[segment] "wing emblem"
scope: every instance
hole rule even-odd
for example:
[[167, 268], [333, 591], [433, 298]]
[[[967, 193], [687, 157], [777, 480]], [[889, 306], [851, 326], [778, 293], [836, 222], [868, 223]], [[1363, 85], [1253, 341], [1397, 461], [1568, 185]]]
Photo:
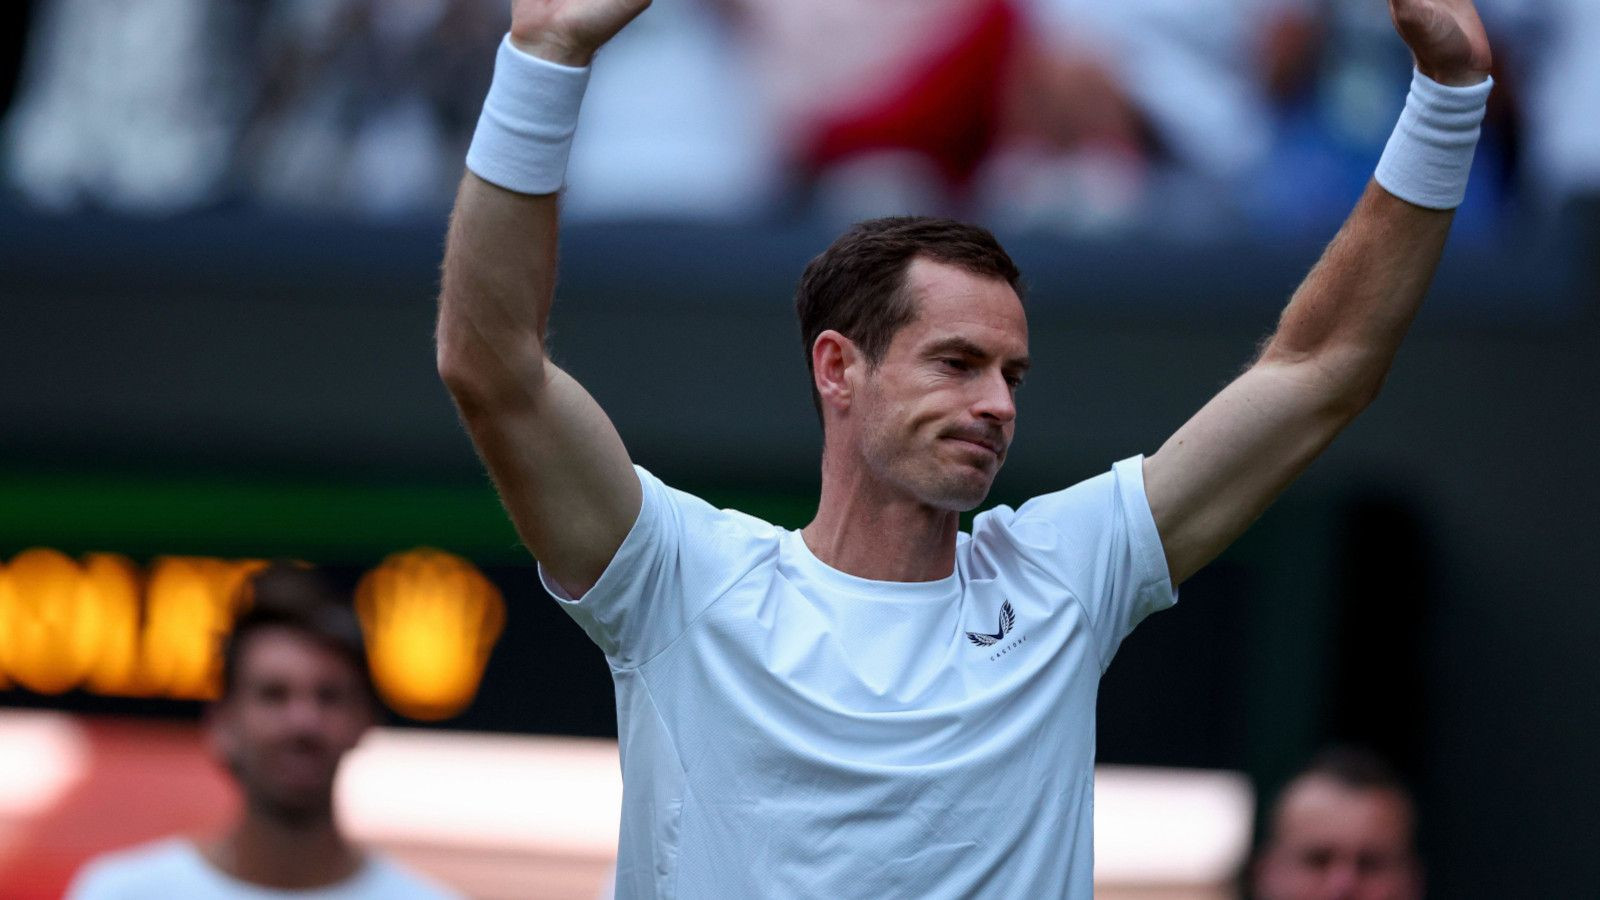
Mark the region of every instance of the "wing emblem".
[[1002, 605], [999, 614], [998, 628], [997, 633], [965, 632], [968, 639], [976, 646], [985, 647], [993, 645], [1005, 637], [1014, 628], [1015, 614], [1012, 606], [1007, 599]]

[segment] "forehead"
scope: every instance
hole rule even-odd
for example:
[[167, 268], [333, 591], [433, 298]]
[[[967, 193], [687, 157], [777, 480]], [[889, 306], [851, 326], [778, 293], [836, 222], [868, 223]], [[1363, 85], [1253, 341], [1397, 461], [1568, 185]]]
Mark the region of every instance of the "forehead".
[[310, 636], [288, 627], [268, 626], [250, 634], [240, 648], [235, 677], [240, 685], [268, 682], [315, 683], [357, 683], [360, 679], [351, 662], [345, 656]]
[[1297, 843], [1333, 843], [1352, 846], [1372, 846], [1404, 850], [1411, 846], [1411, 811], [1408, 801], [1391, 790], [1376, 788], [1353, 788], [1326, 778], [1308, 778], [1295, 785], [1285, 797], [1279, 815], [1280, 838]]
[[920, 343], [958, 335], [979, 343], [997, 355], [1026, 356], [1028, 336], [1026, 317], [1018, 294], [1004, 279], [974, 274], [956, 266], [920, 257], [912, 261], [906, 272], [905, 289], [915, 305], [916, 315], [902, 331], [911, 342]]

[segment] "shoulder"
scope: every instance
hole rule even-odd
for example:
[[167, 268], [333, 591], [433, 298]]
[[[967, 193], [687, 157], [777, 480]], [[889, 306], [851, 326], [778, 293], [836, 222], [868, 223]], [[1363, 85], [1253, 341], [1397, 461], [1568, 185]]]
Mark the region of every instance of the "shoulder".
[[66, 896], [75, 900], [109, 900], [113, 898], [135, 898], [171, 896], [173, 889], [192, 884], [204, 875], [204, 862], [191, 842], [182, 838], [167, 838], [161, 840], [116, 851], [96, 857], [84, 865], [74, 878]]
[[1101, 473], [1061, 490], [1033, 497], [1018, 507], [1000, 506], [980, 514], [973, 522], [972, 547], [979, 558], [998, 560], [1011, 556], [1063, 562], [1077, 554], [1094, 555], [1107, 535], [1123, 528], [1128, 518], [1149, 519], [1148, 503], [1143, 492], [1142, 457], [1136, 456], [1121, 461]]
[[[671, 534], [671, 567], [676, 569], [684, 585], [707, 599], [714, 598], [765, 566], [774, 565], [779, 556], [784, 529], [757, 517], [736, 510], [721, 508], [693, 494], [670, 487], [658, 481], [656, 489], [662, 507], [656, 515], [658, 527]], [[654, 478], [641, 469], [641, 480]], [[653, 490], [647, 485], [646, 494]]]
[[1026, 543], [1042, 541], [1053, 544], [1063, 532], [1079, 531], [1103, 526], [1113, 513], [1122, 490], [1119, 484], [1132, 477], [1138, 480], [1137, 493], [1142, 497], [1142, 470], [1138, 465], [1128, 466], [1133, 460], [1119, 463], [1109, 470], [1079, 482], [1067, 488], [1033, 497], [1015, 509], [1002, 505], [984, 512], [974, 519], [973, 534], [975, 541], [981, 536], [1003, 534], [1012, 539]]
[[745, 534], [755, 539], [771, 537], [775, 539], [782, 532], [778, 527], [757, 517], [734, 510], [719, 508], [697, 495], [669, 485], [644, 467], [635, 465], [645, 497], [645, 504], [654, 504], [677, 516], [716, 526], [733, 533]]
[[645, 497], [639, 527], [646, 527], [663, 532], [657, 538], [669, 536], [678, 544], [680, 555], [708, 555], [719, 558], [726, 564], [735, 563], [740, 558], [758, 559], [771, 556], [785, 531], [762, 519], [736, 510], [719, 508], [699, 496], [670, 486], [643, 468], [636, 466]]

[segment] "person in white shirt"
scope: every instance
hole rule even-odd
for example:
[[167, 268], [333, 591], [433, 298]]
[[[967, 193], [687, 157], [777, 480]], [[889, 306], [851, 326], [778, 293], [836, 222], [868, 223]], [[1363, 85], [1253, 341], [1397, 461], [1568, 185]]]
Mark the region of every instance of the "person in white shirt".
[[239, 618], [223, 650], [221, 696], [208, 712], [205, 727], [208, 744], [239, 785], [244, 799], [242, 816], [221, 836], [198, 841], [175, 837], [95, 858], [78, 873], [66, 895], [73, 900], [383, 900], [445, 900], [458, 895], [406, 869], [383, 854], [359, 848], [342, 833], [333, 814], [333, 784], [341, 760], [374, 722], [379, 703], [368, 672], [359, 625], [348, 604], [341, 604], [315, 572], [278, 563], [257, 573], [249, 582], [250, 606]]
[[[798, 532], [713, 507], [634, 466], [611, 420], [544, 352], [556, 269], [557, 197], [591, 55], [647, 5], [649, 0], [517, 0], [454, 211], [445, 256], [437, 338], [438, 368], [546, 585], [607, 656], [616, 683], [624, 793], [616, 887], [618, 897], [1090, 897], [1092, 890], [1092, 773], [1097, 682], [1122, 638], [1147, 614], [1175, 603], [1177, 586], [1231, 543], [1375, 395], [1434, 271], [1464, 184], [1488, 88], [1489, 45], [1469, 0], [1391, 0], [1392, 13], [1419, 63], [1406, 116], [1358, 208], [1290, 303], [1257, 360], [1149, 458], [1132, 457], [1078, 486], [980, 514], [963, 535], [958, 516], [983, 501], [1015, 435], [1017, 389], [1030, 362], [1018, 270], [987, 230], [947, 220], [907, 216], [859, 223], [808, 266], [796, 300], [825, 442], [817, 517]], [[681, 351], [686, 365], [714, 364], [714, 335]]]

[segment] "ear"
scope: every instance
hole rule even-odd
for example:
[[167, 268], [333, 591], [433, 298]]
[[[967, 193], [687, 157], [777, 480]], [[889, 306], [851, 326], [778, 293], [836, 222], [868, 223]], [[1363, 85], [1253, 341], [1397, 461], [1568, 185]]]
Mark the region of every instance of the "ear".
[[852, 370], [862, 359], [856, 346], [851, 340], [835, 330], [829, 329], [820, 333], [812, 344], [811, 353], [814, 383], [824, 407], [842, 411], [848, 409], [853, 398], [854, 383]]

